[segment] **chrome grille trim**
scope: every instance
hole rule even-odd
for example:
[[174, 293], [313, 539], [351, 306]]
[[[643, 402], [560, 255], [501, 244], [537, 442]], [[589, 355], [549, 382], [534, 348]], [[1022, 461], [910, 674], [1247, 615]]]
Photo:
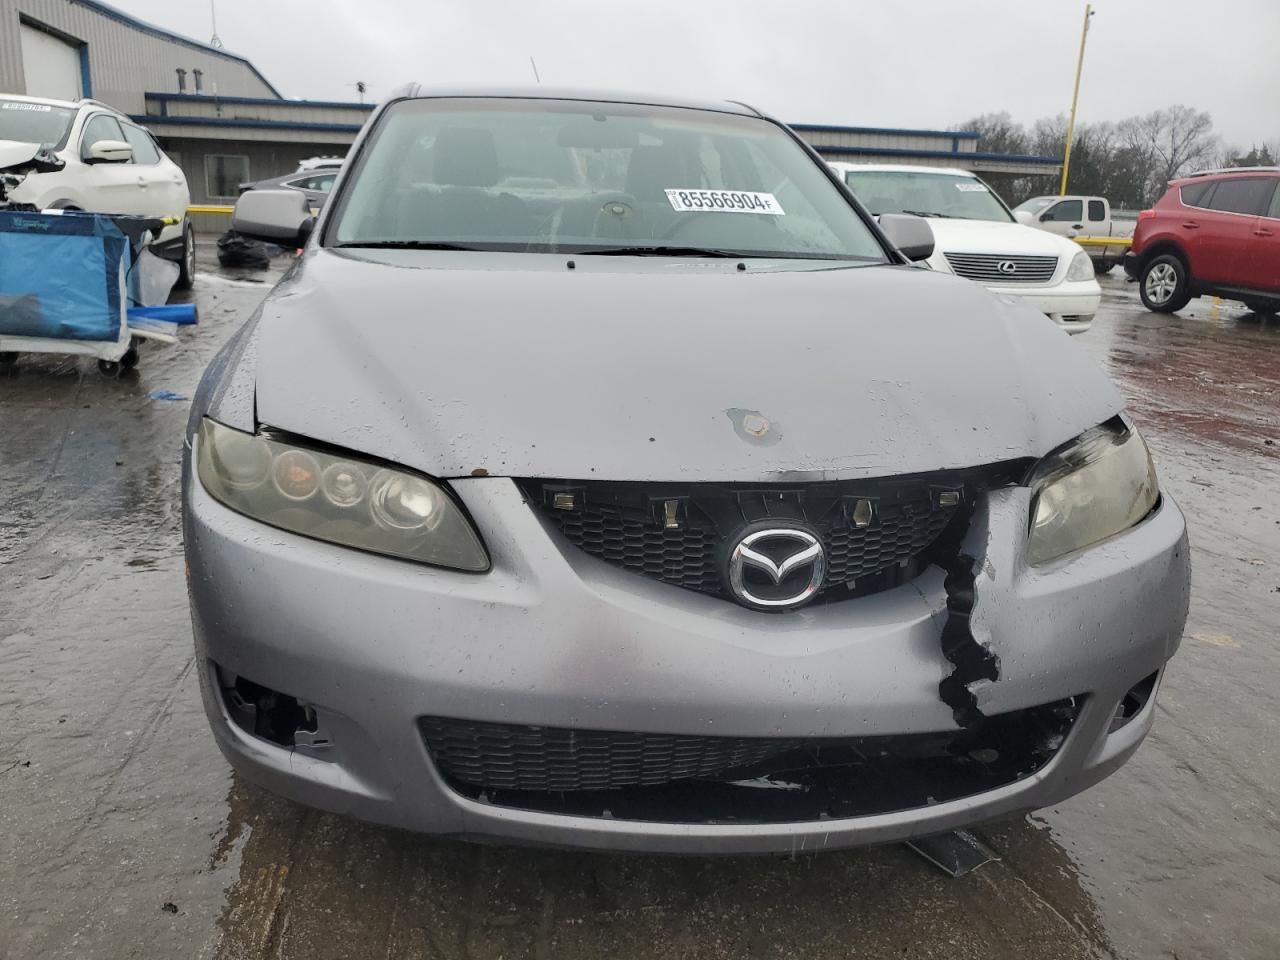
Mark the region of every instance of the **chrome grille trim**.
[[[954, 274], [985, 284], [998, 285], [1049, 283], [1057, 271], [1059, 257], [1051, 255], [1042, 256], [960, 253], [948, 252], [944, 255]], [[1002, 271], [999, 266], [1004, 263], [1011, 263], [1015, 269], [1010, 273]]]

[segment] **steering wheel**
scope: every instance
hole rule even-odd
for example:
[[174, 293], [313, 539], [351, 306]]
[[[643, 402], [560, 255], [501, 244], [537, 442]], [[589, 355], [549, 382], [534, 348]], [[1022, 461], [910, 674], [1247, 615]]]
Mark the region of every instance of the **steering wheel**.
[[664, 231], [659, 239], [664, 244], [672, 240], [678, 235], [684, 232], [686, 228], [695, 223], [695, 219], [703, 211], [684, 211], [678, 213], [669, 227]]

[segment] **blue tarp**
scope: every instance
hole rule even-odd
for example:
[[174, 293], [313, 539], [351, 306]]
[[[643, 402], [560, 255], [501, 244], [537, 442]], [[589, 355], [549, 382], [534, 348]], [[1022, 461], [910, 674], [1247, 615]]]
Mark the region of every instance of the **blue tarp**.
[[128, 275], [131, 256], [129, 240], [109, 218], [83, 214], [51, 215], [0, 211], [0, 335], [88, 341], [116, 341], [120, 336], [122, 309], [121, 264]]

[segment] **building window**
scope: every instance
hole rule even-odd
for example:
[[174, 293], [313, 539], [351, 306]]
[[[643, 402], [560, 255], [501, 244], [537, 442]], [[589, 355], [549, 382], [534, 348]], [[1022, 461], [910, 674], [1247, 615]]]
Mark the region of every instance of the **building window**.
[[247, 156], [227, 155], [208, 155], [205, 159], [206, 185], [207, 195], [210, 199], [235, 198], [239, 192], [239, 184], [249, 180], [249, 162]]

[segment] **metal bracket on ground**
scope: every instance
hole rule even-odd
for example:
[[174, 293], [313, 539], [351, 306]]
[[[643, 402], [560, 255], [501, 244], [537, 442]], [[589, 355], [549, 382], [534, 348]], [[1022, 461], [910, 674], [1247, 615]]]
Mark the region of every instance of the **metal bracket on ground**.
[[953, 878], [959, 878], [990, 862], [998, 862], [1001, 858], [973, 834], [965, 830], [957, 830], [948, 833], [906, 841], [906, 846]]

